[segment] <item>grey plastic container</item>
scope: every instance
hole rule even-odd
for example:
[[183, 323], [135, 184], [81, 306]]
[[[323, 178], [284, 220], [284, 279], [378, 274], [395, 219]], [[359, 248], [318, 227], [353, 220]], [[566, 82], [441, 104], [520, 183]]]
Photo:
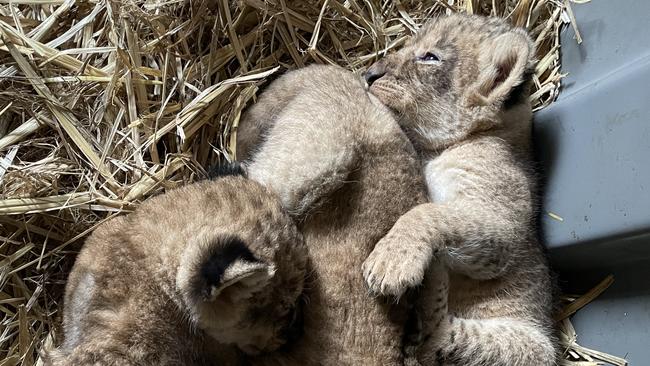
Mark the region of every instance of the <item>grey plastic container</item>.
[[615, 284], [599, 298], [579, 312], [573, 319], [580, 344], [626, 358], [632, 365], [645, 366], [650, 364], [650, 0], [627, 0], [609, 1], [597, 0], [583, 5], [573, 4], [573, 8], [583, 39], [581, 46], [576, 43], [574, 30], [569, 27], [561, 36], [563, 72], [568, 73], [557, 102], [536, 114], [534, 123], [537, 153], [546, 181], [541, 224], [552, 262], [561, 277], [561, 283], [567, 291], [581, 292], [596, 284], [608, 274], [615, 275]]

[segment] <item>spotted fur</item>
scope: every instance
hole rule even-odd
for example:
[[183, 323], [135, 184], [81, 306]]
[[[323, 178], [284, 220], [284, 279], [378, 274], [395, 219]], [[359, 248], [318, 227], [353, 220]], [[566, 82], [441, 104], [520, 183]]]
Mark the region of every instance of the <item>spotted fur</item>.
[[282, 200], [283, 204], [299, 221], [310, 256], [311, 279], [306, 287], [307, 304], [304, 308], [304, 336], [284, 354], [253, 360], [253, 365], [308, 365], [366, 366], [403, 365], [402, 341], [407, 314], [405, 301], [397, 303], [368, 295], [361, 271], [361, 265], [381, 237], [387, 233], [397, 219], [415, 205], [426, 201], [426, 193], [413, 146], [401, 130], [390, 112], [366, 91], [361, 78], [340, 68], [323, 66], [311, 66], [287, 74], [275, 81], [243, 118], [238, 143], [240, 156], [253, 156], [247, 164], [248, 175], [274, 190]]
[[99, 226], [86, 241], [68, 278], [64, 308], [64, 341], [57, 349], [47, 351], [46, 365], [123, 365], [127, 366], [162, 365], [240, 365], [242, 350], [251, 354], [277, 349], [284, 343], [294, 308], [299, 301], [306, 272], [307, 255], [300, 233], [275, 196], [260, 185], [243, 177], [229, 175], [213, 181], [203, 181], [174, 190], [146, 201], [134, 213], [112, 219]]
[[402, 49], [380, 61], [369, 69], [370, 91], [395, 113], [399, 122], [418, 150], [429, 192], [430, 202], [416, 207], [401, 217], [364, 263], [364, 276], [370, 288], [383, 295], [400, 296], [409, 288], [420, 287], [418, 306], [423, 332], [418, 345], [409, 348], [423, 365], [508, 366], [555, 366], [556, 355], [552, 332], [552, 284], [547, 263], [537, 239], [535, 221], [537, 204], [535, 175], [531, 168], [531, 107], [527, 98], [531, 73], [535, 65], [533, 45], [525, 30], [510, 26], [502, 19], [457, 14], [432, 20]]

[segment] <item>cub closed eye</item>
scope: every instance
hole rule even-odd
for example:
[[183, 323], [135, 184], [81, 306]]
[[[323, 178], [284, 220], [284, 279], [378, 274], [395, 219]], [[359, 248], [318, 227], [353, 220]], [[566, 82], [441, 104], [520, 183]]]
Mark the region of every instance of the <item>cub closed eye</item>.
[[428, 52], [423, 55], [416, 57], [415, 60], [416, 62], [426, 64], [432, 64], [437, 63], [441, 61], [439, 57], [435, 54], [431, 52]]

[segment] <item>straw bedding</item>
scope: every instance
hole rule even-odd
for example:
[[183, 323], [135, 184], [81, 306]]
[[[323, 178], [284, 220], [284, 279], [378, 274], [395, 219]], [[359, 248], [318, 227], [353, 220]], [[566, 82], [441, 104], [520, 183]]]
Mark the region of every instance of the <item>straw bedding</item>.
[[[537, 110], [554, 101], [560, 87], [559, 30], [567, 24], [576, 27], [568, 0], [431, 0], [423, 1], [347, 0], [236, 0], [0, 0], [0, 313], [0, 366], [38, 363], [38, 352], [44, 344], [55, 344], [61, 339], [60, 320], [64, 280], [84, 237], [98, 225], [116, 215], [133, 210], [144, 198], [204, 177], [206, 167], [224, 159], [234, 159], [234, 138], [242, 109], [252, 101], [259, 87], [283, 70], [315, 62], [339, 64], [352, 70], [362, 70], [390, 49], [398, 48], [428, 17], [445, 12], [461, 11], [502, 16], [532, 32], [540, 62], [535, 75], [535, 89], [530, 98]], [[567, 362], [607, 358], [577, 346], [568, 320], [562, 320]]]

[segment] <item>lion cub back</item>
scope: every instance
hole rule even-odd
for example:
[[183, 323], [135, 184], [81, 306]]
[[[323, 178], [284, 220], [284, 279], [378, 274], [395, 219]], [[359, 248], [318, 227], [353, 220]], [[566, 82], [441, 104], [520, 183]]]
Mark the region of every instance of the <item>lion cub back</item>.
[[[287, 356], [292, 362], [281, 360], [277, 364], [304, 363], [310, 365], [402, 365], [402, 333], [407, 314], [404, 302], [393, 304], [371, 296], [363, 282], [361, 265], [377, 242], [402, 214], [415, 205], [426, 201], [426, 194], [414, 150], [389, 111], [369, 96], [359, 78], [339, 67], [311, 66], [288, 74], [273, 83], [246, 115], [241, 127], [252, 124], [262, 133], [262, 142], [248, 164], [249, 175], [277, 192], [283, 204], [299, 221], [309, 252], [312, 276], [306, 292], [309, 302], [304, 311], [305, 336], [295, 344]], [[268, 360], [255, 360], [254, 364], [276, 364]], [[257, 140], [248, 135], [241, 141]], [[256, 149], [242, 148], [244, 152]]]
[[285, 342], [305, 277], [306, 254], [301, 235], [274, 195], [256, 183], [242, 177], [230, 176], [186, 186], [148, 200], [132, 214], [113, 219], [100, 226], [87, 240], [70, 274], [66, 290], [64, 316], [65, 339], [58, 349], [47, 352], [47, 365], [178, 365], [239, 364], [237, 347], [253, 354], [275, 349]]

